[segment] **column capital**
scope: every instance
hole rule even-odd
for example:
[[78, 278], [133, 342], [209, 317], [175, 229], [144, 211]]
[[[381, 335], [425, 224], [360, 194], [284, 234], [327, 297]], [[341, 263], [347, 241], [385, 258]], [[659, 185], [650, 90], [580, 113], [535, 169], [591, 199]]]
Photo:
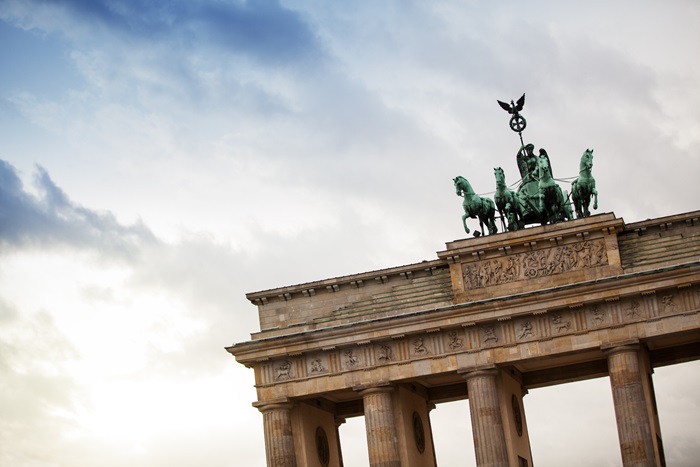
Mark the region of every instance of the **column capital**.
[[362, 396], [372, 394], [385, 393], [389, 393], [394, 392], [395, 388], [392, 384], [383, 384], [379, 385], [365, 387], [357, 387], [353, 389]]
[[636, 352], [640, 351], [642, 347], [639, 340], [634, 340], [617, 343], [613, 343], [601, 345], [601, 349], [606, 356], [617, 353], [622, 352]]
[[476, 377], [489, 376], [489, 377], [493, 376], [494, 377], [499, 374], [499, 369], [494, 366], [490, 366], [486, 367], [479, 367], [471, 369], [464, 369], [458, 370], [458, 374], [462, 376], [466, 380]]
[[262, 413], [273, 410], [290, 410], [294, 407], [294, 403], [288, 400], [281, 400], [279, 401], [261, 401], [255, 402], [251, 405], [256, 408]]

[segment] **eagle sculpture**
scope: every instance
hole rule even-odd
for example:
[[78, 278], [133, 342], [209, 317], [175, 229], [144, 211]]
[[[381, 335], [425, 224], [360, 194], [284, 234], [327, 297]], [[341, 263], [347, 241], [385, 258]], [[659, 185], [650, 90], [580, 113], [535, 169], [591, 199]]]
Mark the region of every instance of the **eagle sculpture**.
[[525, 101], [525, 94], [523, 94], [522, 97], [515, 102], [511, 100], [510, 104], [497, 100], [498, 104], [506, 111], [515, 116], [519, 115], [519, 112], [523, 110], [524, 105]]

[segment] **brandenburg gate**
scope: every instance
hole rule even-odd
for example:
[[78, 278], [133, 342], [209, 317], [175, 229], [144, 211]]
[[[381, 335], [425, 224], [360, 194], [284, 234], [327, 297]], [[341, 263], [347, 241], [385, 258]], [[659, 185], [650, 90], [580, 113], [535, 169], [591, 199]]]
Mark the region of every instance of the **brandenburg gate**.
[[371, 467], [434, 467], [436, 463], [430, 421], [431, 408], [442, 402], [468, 398], [477, 466], [533, 466], [524, 398], [529, 389], [605, 376], [610, 379], [622, 461], [625, 466], [664, 466], [662, 438], [651, 376], [654, 368], [700, 358], [700, 219], [699, 211], [627, 224], [610, 213], [447, 243], [437, 258], [413, 264], [247, 294], [247, 298], [258, 307], [260, 328], [251, 340], [226, 348], [239, 362], [254, 370], [258, 401], [253, 404], [262, 412], [268, 466], [343, 466], [338, 427], [348, 417], [364, 415]]

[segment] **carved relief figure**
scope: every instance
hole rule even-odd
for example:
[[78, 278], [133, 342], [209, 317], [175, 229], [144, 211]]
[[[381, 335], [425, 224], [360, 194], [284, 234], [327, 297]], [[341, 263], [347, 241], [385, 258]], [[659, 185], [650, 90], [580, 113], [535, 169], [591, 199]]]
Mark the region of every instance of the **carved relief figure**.
[[489, 342], [498, 342], [498, 338], [496, 335], [495, 330], [495, 326], [484, 326], [482, 329], [484, 334], [483, 341], [484, 343]]
[[597, 242], [592, 245], [592, 249], [593, 265], [600, 265], [604, 264], [605, 254], [605, 247], [603, 242]]
[[507, 260], [507, 265], [504, 274], [504, 282], [510, 282], [515, 280], [519, 277], [520, 273], [519, 268], [519, 263], [514, 257], [510, 256]]
[[554, 329], [558, 332], [566, 331], [570, 330], [571, 324], [571, 322], [567, 320], [563, 321], [561, 314], [557, 314], [552, 317], [552, 321], [554, 326]]
[[345, 361], [345, 365], [348, 367], [353, 367], [359, 364], [361, 362], [360, 361], [359, 357], [355, 356], [352, 349], [349, 349], [344, 351]]
[[591, 307], [592, 316], [593, 320], [596, 324], [600, 324], [604, 322], [605, 320], [605, 312], [601, 310], [600, 309], [598, 305], [595, 305]]
[[455, 350], [463, 347], [464, 346], [462, 338], [458, 337], [458, 335], [457, 331], [451, 331], [449, 334], [450, 341], [448, 345], [451, 350]]
[[578, 256], [572, 247], [567, 245], [562, 248], [562, 262], [563, 270], [567, 271], [569, 270], [573, 270], [578, 268]]
[[674, 296], [670, 294], [662, 297], [662, 302], [664, 307], [663, 312], [666, 313], [672, 313], [674, 310], [676, 306], [673, 300], [674, 300]]
[[287, 379], [291, 378], [291, 373], [292, 365], [290, 361], [289, 360], [285, 360], [278, 366], [277, 371], [277, 375], [276, 379], [278, 380], [283, 379], [281, 378]]
[[391, 346], [387, 345], [381, 345], [378, 350], [377, 358], [380, 362], [385, 363], [392, 360], [392, 351]]
[[627, 310], [627, 317], [631, 319], [638, 318], [640, 315], [639, 311], [640, 303], [635, 300], [634, 299]]
[[314, 373], [318, 373], [326, 371], [326, 369], [323, 365], [321, 360], [317, 358], [317, 359], [313, 360], [311, 364], [311, 372]]
[[533, 336], [532, 329], [532, 325], [530, 321], [529, 320], [520, 324], [520, 330], [518, 334], [518, 339], [522, 339], [526, 337], [530, 337]]
[[414, 353], [420, 355], [427, 354], [428, 350], [425, 346], [423, 342], [423, 338], [418, 337], [420, 338], [417, 338], [413, 341], [414, 345]]

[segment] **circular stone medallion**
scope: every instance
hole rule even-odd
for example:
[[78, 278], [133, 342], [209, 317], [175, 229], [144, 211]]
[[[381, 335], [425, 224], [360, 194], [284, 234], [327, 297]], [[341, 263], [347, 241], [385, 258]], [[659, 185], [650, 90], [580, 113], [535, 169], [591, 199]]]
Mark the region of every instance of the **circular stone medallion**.
[[522, 420], [522, 415], [517, 397], [514, 395], [512, 395], [512, 407], [515, 424], [515, 426], [518, 436], [522, 436], [523, 429]]
[[418, 451], [421, 453], [423, 453], [425, 449], [425, 435], [421, 417], [418, 413], [414, 411], [412, 421], [413, 423], [414, 437]]
[[330, 454], [328, 441], [327, 436], [323, 428], [319, 426], [316, 431], [315, 437], [316, 441], [316, 446], [319, 459], [322, 467], [328, 467], [330, 458]]

